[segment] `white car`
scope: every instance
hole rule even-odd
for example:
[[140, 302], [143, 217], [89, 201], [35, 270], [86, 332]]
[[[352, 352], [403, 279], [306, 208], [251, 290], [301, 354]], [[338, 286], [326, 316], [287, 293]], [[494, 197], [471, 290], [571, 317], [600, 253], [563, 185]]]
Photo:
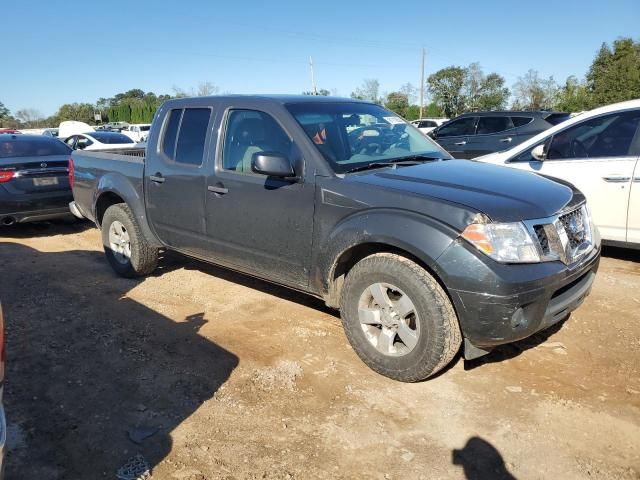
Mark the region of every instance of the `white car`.
[[424, 118], [422, 119], [418, 119], [411, 122], [419, 130], [423, 133], [427, 134], [436, 128], [450, 120], [447, 118]]
[[592, 110], [573, 117], [508, 150], [479, 157], [475, 160], [534, 172], [558, 178], [574, 184], [587, 198], [588, 206], [604, 240], [610, 244], [640, 248], [640, 98]]
[[72, 135], [63, 141], [74, 150], [85, 150], [89, 151], [137, 148], [141, 146], [129, 137], [121, 133], [104, 131], [94, 131], [90, 132]]
[[132, 124], [127, 127], [120, 132], [125, 135], [126, 135], [136, 142], [146, 142], [149, 134], [151, 124]]

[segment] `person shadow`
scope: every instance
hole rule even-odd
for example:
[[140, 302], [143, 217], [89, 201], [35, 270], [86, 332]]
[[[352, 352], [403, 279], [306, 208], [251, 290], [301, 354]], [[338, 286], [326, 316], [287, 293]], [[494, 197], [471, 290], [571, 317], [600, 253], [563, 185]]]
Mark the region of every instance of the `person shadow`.
[[128, 294], [143, 281], [119, 278], [108, 267], [101, 251], [41, 252], [26, 246], [10, 242], [0, 243], [0, 295], [5, 315], [7, 354], [4, 394], [10, 437], [6, 462], [6, 478], [114, 478], [136, 462], [146, 464], [153, 470], [169, 453], [173, 447], [172, 433], [218, 391], [238, 364], [237, 356], [198, 333], [208, 322], [202, 312], [190, 313], [178, 321], [132, 299]]
[[452, 464], [462, 467], [466, 480], [517, 480], [507, 469], [504, 461], [498, 450], [489, 442], [479, 437], [470, 438], [462, 449], [454, 449], [452, 453]]

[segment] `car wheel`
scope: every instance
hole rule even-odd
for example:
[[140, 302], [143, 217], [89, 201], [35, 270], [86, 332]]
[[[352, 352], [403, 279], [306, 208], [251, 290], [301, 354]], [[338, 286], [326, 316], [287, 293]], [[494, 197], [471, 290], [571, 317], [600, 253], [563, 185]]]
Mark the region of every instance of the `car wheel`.
[[341, 296], [341, 315], [346, 335], [358, 356], [371, 368], [380, 374], [399, 381], [412, 382], [423, 380], [441, 370], [454, 358], [460, 347], [461, 335], [456, 314], [447, 295], [439, 284], [427, 271], [411, 260], [396, 254], [378, 253], [365, 258], [356, 264], [347, 274]]
[[143, 234], [129, 207], [123, 203], [110, 206], [106, 211], [102, 221], [102, 237], [105, 253], [108, 261], [112, 268], [121, 276], [129, 278], [147, 275], [154, 271], [158, 263], [158, 249], [151, 246]]

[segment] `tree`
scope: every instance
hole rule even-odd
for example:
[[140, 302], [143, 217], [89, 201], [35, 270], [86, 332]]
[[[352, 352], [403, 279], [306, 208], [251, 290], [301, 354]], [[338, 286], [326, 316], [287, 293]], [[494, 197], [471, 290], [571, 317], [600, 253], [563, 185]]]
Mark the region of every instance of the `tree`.
[[587, 75], [587, 86], [592, 99], [592, 107], [628, 100], [640, 97], [640, 42], [635, 42], [630, 38], [620, 38], [613, 43], [613, 50], [605, 43], [603, 43], [592, 64]]
[[407, 115], [407, 111], [409, 107], [409, 102], [408, 97], [405, 93], [397, 91], [399, 92], [392, 92], [386, 95], [384, 106], [388, 109], [405, 118]]
[[44, 119], [44, 117], [41, 112], [35, 109], [31, 108], [27, 108], [16, 111], [15, 116], [26, 128], [37, 128]]
[[72, 120], [84, 122], [90, 124], [94, 123], [94, 118], [95, 106], [89, 103], [74, 103], [70, 104], [66, 104], [61, 106], [55, 116], [58, 122]]
[[354, 92], [351, 93], [351, 98], [363, 100], [367, 100], [371, 101], [375, 103], [382, 103], [382, 100], [379, 95], [379, 91], [380, 85], [378, 79], [365, 79], [363, 83], [360, 87], [356, 88]]
[[466, 70], [460, 67], [455, 66], [451, 66], [440, 70], [429, 76], [427, 80], [429, 93], [432, 95], [433, 100], [448, 117], [454, 117], [463, 112], [465, 108], [465, 96], [463, 91], [466, 75]]
[[198, 87], [195, 93], [195, 96], [209, 96], [217, 94], [219, 91], [219, 87], [208, 81], [199, 83]]
[[479, 110], [498, 110], [506, 108], [506, 106], [510, 93], [509, 89], [505, 85], [506, 81], [503, 77], [496, 73], [489, 73], [481, 82], [479, 95], [476, 100], [476, 105]]
[[593, 101], [591, 94], [585, 81], [579, 81], [574, 75], [567, 78], [564, 86], [558, 92], [556, 105], [554, 107], [555, 110], [570, 112], [579, 112], [590, 109]]
[[513, 88], [514, 92], [514, 101], [511, 108], [525, 110], [549, 110], [553, 109], [557, 101], [558, 87], [552, 76], [547, 79], [540, 78], [536, 70], [530, 69], [525, 75], [519, 78]]
[[8, 108], [0, 101], [0, 120], [2, 120], [7, 118], [10, 116], [10, 112]]
[[331, 94], [331, 92], [329, 90], [325, 89], [319, 89], [315, 95], [313, 91], [308, 91], [302, 92], [302, 95], [311, 96], [317, 95], [320, 96], [330, 96]]
[[400, 87], [399, 92], [403, 94], [407, 97], [409, 104], [413, 104], [416, 103], [418, 95], [417, 88], [409, 82], [404, 84]]

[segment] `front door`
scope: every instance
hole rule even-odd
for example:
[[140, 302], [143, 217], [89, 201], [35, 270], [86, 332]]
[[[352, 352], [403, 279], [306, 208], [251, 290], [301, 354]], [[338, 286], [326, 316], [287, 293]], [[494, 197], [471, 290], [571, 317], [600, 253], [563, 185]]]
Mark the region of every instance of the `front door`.
[[467, 144], [470, 142], [475, 130], [476, 117], [464, 117], [448, 123], [440, 127], [436, 131], [436, 141], [455, 158], [463, 159], [472, 157], [467, 151], [468, 149]]
[[302, 171], [299, 151], [285, 130], [265, 111], [241, 109], [228, 110], [223, 129], [224, 134], [218, 151], [215, 170], [208, 180], [208, 194], [206, 204], [206, 226], [213, 256], [225, 263], [251, 273], [262, 275], [289, 285], [307, 286], [313, 226], [314, 202], [314, 183], [306, 178], [294, 180], [274, 178], [252, 172], [251, 161], [254, 154], [261, 152], [273, 152], [285, 155], [295, 164], [300, 175]]

